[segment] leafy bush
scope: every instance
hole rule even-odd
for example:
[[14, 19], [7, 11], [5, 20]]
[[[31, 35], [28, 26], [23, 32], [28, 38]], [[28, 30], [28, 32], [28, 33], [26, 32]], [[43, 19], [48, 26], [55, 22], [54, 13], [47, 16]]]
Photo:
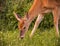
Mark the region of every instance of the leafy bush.
[[[13, 13], [13, 11], [15, 11], [22, 16], [25, 14], [23, 13], [26, 13], [29, 9], [31, 6], [33, 2], [33, 0], [6, 0], [4, 1], [0, 0], [1, 4], [1, 8], [0, 9], [1, 9], [0, 16], [0, 23], [1, 27], [0, 25], [0, 30], [15, 30], [17, 27], [17, 21], [14, 16]], [[48, 28], [52, 26], [53, 25], [52, 20], [52, 14], [50, 13], [51, 14], [46, 14], [46, 16], [43, 21], [40, 25], [41, 28]], [[32, 23], [31, 28], [33, 24], [34, 26], [35, 19]], [[2, 2], [3, 2], [3, 3], [2, 4]]]

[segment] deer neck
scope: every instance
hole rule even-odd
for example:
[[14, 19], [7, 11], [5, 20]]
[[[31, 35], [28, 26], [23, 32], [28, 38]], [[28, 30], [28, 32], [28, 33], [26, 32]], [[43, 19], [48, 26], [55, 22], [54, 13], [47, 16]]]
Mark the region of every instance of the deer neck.
[[29, 26], [34, 19], [36, 18], [40, 11], [40, 4], [41, 6], [40, 0], [36, 1], [38, 0], [34, 0], [33, 4], [29, 10], [28, 13], [29, 20], [28, 18], [27, 22], [28, 20], [27, 24], [28, 22], [28, 29], [29, 27]]
[[29, 20], [30, 21], [34, 20], [34, 19], [37, 15], [38, 13], [39, 15], [40, 9], [40, 4], [41, 6], [40, 0], [36, 1], [38, 0], [34, 0], [33, 4], [29, 10], [28, 12]]

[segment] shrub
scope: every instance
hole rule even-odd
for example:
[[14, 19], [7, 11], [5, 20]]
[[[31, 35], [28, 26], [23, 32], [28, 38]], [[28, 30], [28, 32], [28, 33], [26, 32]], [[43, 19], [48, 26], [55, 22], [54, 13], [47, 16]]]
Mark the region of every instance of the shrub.
[[[2, 1], [3, 0], [0, 1], [2, 5], [1, 6], [0, 21], [0, 26], [1, 24], [0, 29], [1, 30], [15, 30], [17, 27], [17, 21], [14, 16], [13, 13], [13, 11], [15, 11], [22, 16], [25, 14], [23, 13], [26, 13], [29, 9], [31, 6], [33, 2], [33, 0], [8, 0]], [[46, 16], [40, 25], [41, 28], [48, 28], [52, 26], [53, 25], [52, 20], [52, 14], [50, 13], [51, 14], [46, 14]], [[33, 24], [34, 26], [35, 19], [32, 23], [31, 28]], [[2, 4], [2, 2], [3, 2], [3, 3]]]

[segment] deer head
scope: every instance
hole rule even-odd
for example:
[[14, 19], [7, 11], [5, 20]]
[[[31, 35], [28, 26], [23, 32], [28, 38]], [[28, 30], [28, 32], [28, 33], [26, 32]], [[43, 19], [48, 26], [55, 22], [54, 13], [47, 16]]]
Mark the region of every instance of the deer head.
[[26, 14], [24, 18], [22, 18], [17, 14], [14, 12], [13, 13], [15, 17], [18, 21], [18, 27], [20, 31], [20, 35], [21, 39], [24, 37], [25, 33], [28, 29], [28, 22], [29, 16], [28, 18], [28, 13]]

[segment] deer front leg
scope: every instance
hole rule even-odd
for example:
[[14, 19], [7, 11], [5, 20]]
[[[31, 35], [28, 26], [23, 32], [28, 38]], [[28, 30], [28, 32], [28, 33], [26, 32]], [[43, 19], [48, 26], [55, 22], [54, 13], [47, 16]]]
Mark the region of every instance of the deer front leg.
[[30, 39], [31, 38], [38, 27], [40, 22], [41, 22], [44, 17], [42, 14], [39, 14], [36, 21], [33, 29], [30, 35]]
[[58, 16], [58, 9], [57, 8], [53, 10], [53, 14], [54, 20], [54, 25], [56, 29], [56, 36], [58, 39], [59, 35], [58, 24], [59, 17]]

